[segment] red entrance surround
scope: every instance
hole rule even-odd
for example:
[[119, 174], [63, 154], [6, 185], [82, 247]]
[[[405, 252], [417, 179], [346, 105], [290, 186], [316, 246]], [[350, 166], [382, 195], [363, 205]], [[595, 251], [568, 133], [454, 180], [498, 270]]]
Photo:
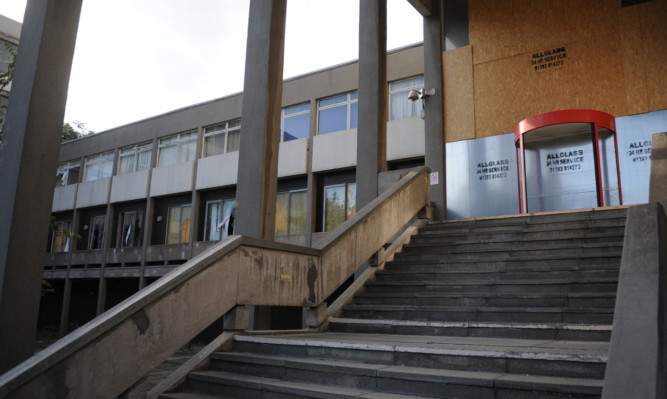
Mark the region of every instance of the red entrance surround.
[[[515, 143], [517, 150], [520, 206], [521, 213], [528, 213], [527, 204], [525, 149], [525, 143], [526, 137], [538, 136], [547, 130], [543, 128], [551, 127], [548, 135], [553, 136], [561, 131], [563, 136], [567, 135], [567, 130], [574, 124], [591, 124], [591, 140], [594, 148], [595, 162], [596, 188], [598, 199], [598, 206], [605, 206], [604, 189], [602, 183], [601, 158], [599, 142], [601, 128], [610, 131], [613, 135], [614, 148], [616, 165], [616, 173], [618, 181], [619, 201], [622, 205], [619, 161], [618, 156], [618, 146], [616, 136], [615, 118], [611, 115], [601, 111], [580, 109], [564, 110], [550, 112], [530, 117], [518, 123], [515, 128]], [[563, 125], [560, 129], [557, 125]]]

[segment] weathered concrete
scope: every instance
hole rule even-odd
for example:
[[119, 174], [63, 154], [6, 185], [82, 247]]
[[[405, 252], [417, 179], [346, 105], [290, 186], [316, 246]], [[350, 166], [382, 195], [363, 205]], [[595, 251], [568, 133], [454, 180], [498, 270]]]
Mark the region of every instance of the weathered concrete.
[[667, 209], [667, 132], [665, 133], [660, 133], [652, 135], [651, 158], [651, 168], [649, 188], [649, 202], [651, 203], [655, 202], [660, 203], [663, 207], [663, 209]]
[[0, 196], [0, 253], [0, 324], [6, 328], [0, 328], [0, 374], [31, 355], [37, 322], [44, 257], [41, 245], [35, 251], [35, 243], [47, 242], [53, 195], [53, 177], [56, 172], [60, 139], [58, 132], [62, 129], [70, 72], [82, 0], [56, 1], [52, 0], [30, 1], [27, 7], [18, 50], [12, 90], [5, 122], [3, 142], [0, 151], [0, 169], [2, 173]]
[[667, 321], [667, 254], [665, 246], [665, 214], [662, 206], [655, 203], [628, 208], [628, 212], [623, 251], [609, 355], [609, 359], [606, 370], [602, 397], [606, 399], [621, 398], [665, 398], [667, 394], [666, 388], [667, 374], [666, 365]]
[[239, 165], [236, 200], [235, 227], [237, 234], [270, 240], [274, 239], [275, 229], [276, 195], [282, 90], [282, 80], [286, 10], [286, 0], [267, 1], [252, 0], [250, 4], [243, 101], [243, 114], [241, 122]]
[[388, 96], [386, 86], [387, 67], [386, 44], [386, 0], [367, 0], [360, 2], [359, 31], [359, 52], [358, 117], [356, 171], [356, 181], [357, 185], [356, 202], [357, 209], [361, 208], [378, 196], [377, 179], [378, 173], [387, 170], [386, 153], [386, 136]]
[[316, 249], [239, 236], [228, 237], [128, 299], [0, 377], [0, 397], [81, 398], [117, 396], [210, 324], [239, 304], [299, 306], [318, 309], [313, 321], [321, 322], [324, 314], [325, 299], [373, 254], [377, 252], [400, 229], [407, 224], [428, 201], [427, 169], [407, 176], [358, 212]]
[[425, 90], [435, 89], [435, 93], [427, 97], [424, 102], [425, 122], [425, 165], [431, 169], [431, 173], [438, 173], [438, 183], [431, 186], [430, 191], [431, 201], [434, 205], [433, 210], [433, 216], [435, 220], [446, 219], [446, 183], [444, 131], [443, 89], [442, 66], [442, 29], [440, 15], [440, 6], [438, 2], [433, 2], [431, 6], [432, 15], [424, 18], [424, 86]]

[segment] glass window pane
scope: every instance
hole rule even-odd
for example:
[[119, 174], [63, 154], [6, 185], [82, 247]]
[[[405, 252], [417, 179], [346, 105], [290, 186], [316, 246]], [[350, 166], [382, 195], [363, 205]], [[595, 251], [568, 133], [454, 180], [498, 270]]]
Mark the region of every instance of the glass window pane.
[[139, 157], [137, 165], [137, 171], [146, 170], [150, 169], [151, 165], [152, 152], [152, 148], [148, 148], [148, 149], [143, 150], [139, 153]]
[[123, 220], [121, 242], [121, 247], [128, 247], [132, 246], [133, 242], [133, 237], [136, 219], [137, 216], [135, 212], [127, 212], [123, 214]]
[[319, 107], [324, 107], [340, 103], [343, 103], [347, 101], [347, 94], [343, 94], [341, 95], [324, 99], [320, 100], [319, 103]]
[[333, 186], [325, 187], [325, 213], [324, 218], [325, 232], [331, 231], [344, 222], [346, 213], [345, 196], [345, 185], [339, 185], [337, 186]]
[[169, 207], [167, 238], [167, 244], [175, 244], [179, 243], [179, 239], [181, 219], [181, 207]]
[[91, 222], [89, 226], [90, 233], [89, 238], [89, 249], [101, 249], [103, 245], [104, 235], [104, 220], [105, 216], [101, 215], [99, 216], [91, 217]]
[[350, 105], [351, 110], [350, 111], [350, 129], [357, 128], [358, 122], [358, 103], [355, 102]]
[[308, 111], [310, 110], [310, 103], [304, 103], [302, 104], [284, 108], [284, 115], [288, 116], [296, 113]]
[[99, 179], [111, 177], [113, 173], [113, 159], [114, 155], [112, 151], [104, 154], [100, 158], [100, 164], [98, 178]]
[[180, 148], [180, 157], [179, 161], [184, 162], [189, 161], [195, 159], [196, 155], [196, 141], [189, 141], [181, 143]]
[[221, 201], [216, 201], [208, 203], [207, 210], [207, 216], [205, 229], [205, 234], [204, 241], [217, 241], [221, 239], [222, 222], [221, 211], [222, 205]]
[[222, 233], [222, 238], [226, 238], [228, 236], [233, 234], [234, 226], [234, 217], [235, 199], [227, 199], [223, 201], [223, 208]]
[[180, 237], [180, 243], [188, 243], [189, 241], [190, 224], [191, 212], [191, 205], [181, 206], [181, 214]]
[[241, 131], [237, 130], [236, 131], [232, 131], [228, 132], [227, 137], [227, 148], [226, 153], [232, 152], [239, 151], [240, 137], [240, 132]]
[[347, 189], [346, 212], [346, 220], [352, 216], [356, 213], [356, 183], [347, 183]]
[[167, 147], [160, 148], [160, 150], [158, 162], [158, 166], [164, 166], [174, 164], [177, 162], [177, 153], [178, 149], [176, 145], [170, 145]]
[[319, 111], [319, 115], [318, 134], [324, 134], [337, 131], [346, 130], [347, 128], [347, 106], [341, 106]]
[[351, 93], [350, 94], [350, 99], [353, 100], [357, 100], [358, 98], [358, 93], [359, 92], [355, 91]]
[[310, 114], [303, 114], [299, 115], [290, 117], [284, 119], [283, 136], [283, 141], [288, 141], [302, 138], [306, 138], [309, 136], [310, 120]]
[[206, 157], [221, 154], [224, 152], [225, 135], [223, 131], [222, 133], [209, 136], [205, 137], [205, 152], [204, 156]]
[[70, 164], [69, 170], [67, 176], [67, 184], [75, 184], [79, 182], [79, 177], [80, 167], [78, 163], [74, 166]]
[[390, 91], [394, 91], [403, 89], [416, 88], [414, 87], [421, 88], [423, 85], [423, 76], [413, 78], [394, 82], [390, 83]]
[[283, 236], [288, 234], [288, 227], [289, 207], [288, 209], [289, 201], [289, 193], [278, 193], [277, 196], [276, 217], [275, 224], [275, 236]]
[[64, 231], [63, 233], [64, 226], [62, 222], [58, 222], [54, 225], [52, 249], [52, 252], [63, 252], [64, 236]]
[[123, 174], [130, 173], [134, 172], [135, 166], [135, 155], [136, 154], [132, 153], [128, 155], [121, 155], [119, 159], [118, 174]]
[[289, 234], [292, 235], [306, 234], [306, 218], [307, 210], [306, 212], [307, 192], [305, 191], [298, 192], [292, 192], [290, 195], [289, 226]]

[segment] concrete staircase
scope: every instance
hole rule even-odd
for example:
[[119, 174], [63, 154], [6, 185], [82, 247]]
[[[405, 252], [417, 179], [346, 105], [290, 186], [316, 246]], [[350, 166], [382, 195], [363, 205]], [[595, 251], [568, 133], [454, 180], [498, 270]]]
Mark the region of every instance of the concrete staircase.
[[329, 320], [328, 331], [274, 335], [239, 335], [234, 340], [232, 351], [213, 354], [209, 370], [191, 373], [182, 392], [163, 394], [161, 398], [378, 398], [395, 399], [417, 397], [442, 398], [595, 398], [600, 396], [608, 350], [623, 240], [626, 209], [602, 210], [436, 223], [429, 224], [355, 296], [353, 303], [344, 307], [342, 316]]

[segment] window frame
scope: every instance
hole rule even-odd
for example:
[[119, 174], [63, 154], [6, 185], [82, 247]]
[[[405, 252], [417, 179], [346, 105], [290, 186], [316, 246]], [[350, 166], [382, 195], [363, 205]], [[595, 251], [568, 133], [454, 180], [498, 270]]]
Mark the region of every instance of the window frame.
[[[206, 201], [206, 207], [204, 223], [204, 232], [203, 241], [211, 241], [213, 242], [222, 240], [228, 236], [227, 231], [221, 231], [220, 235], [221, 235], [220, 239], [211, 239], [209, 235], [209, 208], [211, 204], [219, 203], [221, 208], [221, 215], [224, 216], [224, 206], [228, 203], [233, 202], [232, 209], [232, 215], [234, 212], [236, 200], [235, 198], [224, 198], [222, 199]], [[217, 223], [223, 222], [227, 218], [223, 218], [223, 220], [219, 220]]]
[[[293, 195], [306, 193], [307, 196], [308, 189], [296, 189], [294, 190], [290, 190], [278, 192], [277, 196], [281, 194], [288, 194], [287, 205], [287, 234], [283, 235], [278, 235], [276, 230], [275, 235], [276, 237], [279, 236], [283, 237], [288, 236], [299, 235], [292, 232], [292, 223], [290, 223], [292, 214], [292, 199]], [[306, 217], [306, 225], [302, 227], [305, 233], [307, 226], [307, 214]], [[307, 213], [307, 207], [303, 212]], [[276, 217], [278, 212], [276, 210]]]
[[[132, 210], [121, 212], [119, 219], [119, 223], [118, 227], [120, 248], [126, 248], [141, 247], [143, 244], [143, 231], [145, 223], [143, 210], [135, 209], [137, 210]], [[136, 228], [132, 230], [132, 239], [130, 245], [126, 245], [125, 242], [124, 224], [126, 216], [134, 213], [135, 217], [135, 224], [131, 225], [131, 229], [135, 226], [137, 221], [141, 221], [141, 227], [142, 231], [140, 236], [137, 239], [136, 232]], [[133, 244], [138, 240], [138, 244], [133, 246]]]
[[[284, 131], [285, 120], [287, 119], [294, 118], [305, 115], [308, 115], [308, 129], [306, 137], [301, 137], [291, 140], [287, 141], [291, 141], [310, 137], [310, 122], [311, 106], [310, 101], [302, 103], [284, 107], [281, 110], [280, 136], [280, 142], [285, 142], [284, 137], [285, 129]], [[308, 110], [298, 111], [291, 113], [287, 114], [286, 111], [303, 106], [308, 105]]]
[[[358, 127], [358, 90], [348, 92], [319, 99], [317, 103], [317, 135], [334, 133], [335, 132], [349, 130]], [[346, 128], [341, 130], [333, 130], [322, 133], [320, 130], [321, 115], [321, 111], [325, 111], [344, 106], [346, 107]], [[357, 104], [357, 126], [351, 127], [352, 114], [351, 111], [354, 104]], [[320, 104], [324, 101], [337, 98], [338, 97], [346, 96], [346, 100], [323, 106]]]
[[[389, 121], [405, 119], [415, 117], [420, 117], [421, 112], [423, 112], [423, 102], [418, 100], [414, 102], [419, 104], [418, 106], [420, 109], [418, 114], [404, 117], [400, 118], [393, 118], [392, 111], [392, 95], [396, 94], [400, 94], [405, 92], [405, 101], [410, 101], [407, 97], [409, 92], [412, 90], [419, 90], [424, 88], [424, 75], [417, 75], [412, 77], [393, 81], [389, 83], [389, 90], [388, 94], [389, 102], [389, 111], [388, 113]], [[421, 78], [421, 85], [414, 85], [397, 89], [392, 89], [392, 85], [416, 79], [417, 78]]]
[[[66, 230], [70, 232], [72, 231], [72, 220], [62, 220], [56, 221], [53, 224], [55, 228], [52, 232], [51, 236], [51, 240], [50, 253], [66, 253], [71, 251], [71, 247], [72, 241], [70, 237], [64, 236], [64, 231]], [[60, 234], [61, 238], [61, 245], [59, 246], [60, 250], [55, 251], [56, 245], [56, 236]], [[62, 243], [64, 242], [64, 248]], [[57, 227], [60, 226], [60, 228]]]
[[[188, 218], [190, 221], [189, 226], [189, 230], [192, 228], [192, 203], [187, 203], [179, 205], [169, 206], [167, 212], [167, 221], [166, 226], [165, 245], [176, 245], [189, 244], [190, 240], [190, 230], [188, 233], [188, 237], [186, 241], [182, 241], [181, 238], [183, 234], [182, 229], [184, 221], [183, 218], [183, 208], [190, 208], [190, 217]], [[179, 242], [169, 242], [169, 231], [171, 220], [171, 215], [172, 209], [180, 208], [179, 219], [179, 232], [178, 234]]]
[[[116, 175], [120, 175], [127, 174], [150, 169], [152, 164], [153, 142], [145, 142], [124, 147], [119, 149], [118, 162], [116, 169]], [[121, 170], [123, 157], [128, 157], [133, 156], [134, 157], [132, 170], [127, 172], [122, 172]], [[148, 168], [139, 169], [139, 159], [141, 154], [146, 152], [150, 152], [150, 159]]]
[[[81, 177], [81, 159], [60, 163], [58, 166], [56, 174], [56, 187], [65, 186], [78, 183]], [[70, 171], [79, 168], [79, 173], [77, 177], [76, 182], [70, 182]], [[61, 173], [62, 170], [63, 177], [59, 179], [57, 178]], [[65, 184], [62, 183], [62, 180], [66, 180]]]
[[[171, 135], [162, 137], [158, 139], [158, 156], [156, 165], [159, 167], [162, 166], [167, 166], [190, 161], [195, 160], [197, 156], [196, 153], [196, 148], [198, 137], [198, 130], [196, 129], [191, 130]], [[171, 163], [166, 164], [162, 164], [163, 158], [162, 156], [165, 148], [173, 147], [176, 146], [176, 154], [175, 161]], [[195, 143], [195, 149], [193, 152], [193, 157], [182, 161], [180, 159], [186, 144], [192, 143], [191, 142]], [[164, 141], [176, 138], [174, 141], [165, 144]], [[185, 153], [189, 154], [190, 152], [186, 150]]]
[[[115, 156], [115, 150], [112, 150], [88, 156], [84, 158], [84, 164], [83, 177], [82, 182], [88, 182], [113, 177], [113, 164]], [[109, 174], [110, 175], [106, 176], [100, 177], [100, 170], [102, 170], [101, 166], [106, 163], [110, 163]], [[93, 166], [97, 166], [97, 175], [93, 178], [89, 178], [89, 171]]]
[[[340, 187], [344, 187], [345, 195], [344, 203], [345, 211], [345, 218], [343, 222], [347, 221], [348, 219], [356, 214], [356, 182], [343, 182], [345, 183], [340, 183], [328, 185], [323, 186], [322, 197], [323, 202], [322, 215], [322, 232], [329, 232], [334, 230], [341, 225], [335, 226], [333, 230], [327, 230], [327, 223], [326, 225], [327, 217], [327, 198], [326, 193], [328, 188]], [[355, 198], [354, 211], [350, 213], [347, 212], [350, 207], [348, 194], [350, 185], [355, 185]]]
[[[106, 233], [105, 224], [106, 215], [99, 215], [91, 216], [88, 230], [88, 250], [100, 250], [104, 248], [105, 237]], [[99, 240], [99, 247], [94, 247], [93, 236], [97, 220], [101, 220], [101, 236]]]
[[[238, 132], [240, 136], [241, 124], [241, 118], [231, 120], [208, 126], [204, 128], [203, 141], [201, 152], [201, 157], [204, 158], [238, 151], [238, 149], [229, 151], [229, 134]], [[223, 150], [219, 153], [207, 155], [207, 139], [219, 135], [224, 135], [223, 144]], [[220, 127], [219, 129], [208, 131], [211, 129], [215, 128]], [[229, 124], [235, 124], [232, 126]]]

